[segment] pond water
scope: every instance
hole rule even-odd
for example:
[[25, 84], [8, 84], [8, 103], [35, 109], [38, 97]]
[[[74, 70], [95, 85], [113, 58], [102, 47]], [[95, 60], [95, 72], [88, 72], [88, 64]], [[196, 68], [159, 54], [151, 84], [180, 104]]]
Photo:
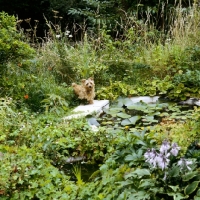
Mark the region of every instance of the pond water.
[[91, 181], [90, 180], [90, 178], [95, 171], [96, 173], [98, 169], [99, 171], [99, 164], [95, 163], [96, 164], [85, 163], [81, 163], [79, 162], [75, 164], [67, 164], [63, 166], [63, 170], [66, 175], [71, 177], [72, 182], [73, 181], [77, 181], [77, 179], [73, 172], [74, 168], [74, 166], [78, 168], [80, 171], [81, 169], [81, 179], [85, 182]]

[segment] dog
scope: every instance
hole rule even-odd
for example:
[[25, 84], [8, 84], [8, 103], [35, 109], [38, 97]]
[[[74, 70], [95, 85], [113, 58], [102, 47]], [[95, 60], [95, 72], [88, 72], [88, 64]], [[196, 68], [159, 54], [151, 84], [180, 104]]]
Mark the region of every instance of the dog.
[[72, 86], [76, 95], [77, 95], [79, 99], [85, 99], [87, 100], [89, 104], [93, 104], [93, 101], [95, 97], [95, 86], [93, 78], [90, 77], [90, 78], [86, 80], [87, 79], [82, 79], [81, 81], [81, 85], [75, 84], [77, 83], [72, 83]]

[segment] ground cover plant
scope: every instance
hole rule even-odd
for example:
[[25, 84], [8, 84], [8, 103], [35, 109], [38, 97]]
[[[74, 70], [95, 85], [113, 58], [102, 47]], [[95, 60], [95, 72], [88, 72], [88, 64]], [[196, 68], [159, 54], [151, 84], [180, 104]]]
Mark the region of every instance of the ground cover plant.
[[[41, 39], [42, 43], [35, 43], [24, 35], [20, 26], [20, 21], [4, 12], [0, 13], [0, 132], [0, 199], [7, 199], [89, 199], [93, 200], [130, 199], [200, 199], [199, 181], [200, 155], [199, 141], [200, 113], [199, 107], [195, 106], [189, 108], [175, 104], [166, 103], [148, 104], [141, 102], [134, 104], [128, 99], [134, 96], [146, 95], [151, 96], [158, 95], [171, 101], [179, 102], [190, 97], [200, 98], [199, 83], [199, 73], [200, 51], [199, 8], [195, 2], [187, 9], [183, 9], [180, 5], [174, 8], [172, 18], [168, 19], [168, 31], [164, 32], [157, 30], [155, 25], [151, 22], [151, 16], [145, 21], [133, 13], [126, 13], [122, 23], [118, 20], [118, 24], [123, 30], [117, 38], [113, 36], [107, 25], [100, 23], [97, 31], [92, 32], [87, 30], [85, 24], [79, 26], [82, 36], [79, 41], [72, 40], [73, 36], [71, 31], [62, 28], [59, 23], [52, 23], [45, 18], [48, 29], [46, 37]], [[79, 103], [72, 90], [71, 83], [93, 76], [95, 80], [97, 94], [96, 99], [109, 99], [112, 106], [97, 120], [100, 125], [99, 130], [93, 131], [85, 118], [68, 121], [63, 119]], [[96, 171], [87, 171], [88, 177], [84, 177], [85, 163], [97, 166]], [[54, 10], [56, 17], [58, 12]]]

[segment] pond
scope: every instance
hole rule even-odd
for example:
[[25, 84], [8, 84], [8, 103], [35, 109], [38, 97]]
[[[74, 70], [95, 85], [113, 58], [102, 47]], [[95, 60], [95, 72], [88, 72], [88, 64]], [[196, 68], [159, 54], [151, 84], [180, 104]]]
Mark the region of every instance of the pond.
[[135, 128], [139, 128], [149, 126], [153, 126], [163, 121], [170, 120], [175, 122], [178, 121], [183, 121], [183, 122], [187, 119], [192, 118], [193, 105], [178, 105], [177, 103], [169, 101], [165, 99], [161, 99], [157, 97], [140, 97], [138, 98], [120, 98], [110, 106], [110, 108], [104, 110], [104, 111], [101, 115], [97, 120], [101, 126], [105, 126], [110, 129], [124, 129], [135, 130]]
[[[109, 132], [116, 133], [116, 135], [118, 131], [125, 131], [130, 133], [135, 131], [144, 127], [154, 126], [157, 124], [165, 123], [170, 121], [173, 123], [179, 122], [183, 122], [187, 119], [192, 119], [193, 105], [178, 105], [177, 103], [164, 99], [162, 99], [157, 96], [153, 97], [146, 97], [124, 98], [120, 98], [111, 104], [109, 108], [104, 108], [102, 112], [98, 118], [94, 116], [89, 118], [88, 119], [89, 124], [95, 126], [106, 127], [108, 134]], [[89, 181], [90, 176], [95, 172], [99, 170], [99, 164], [95, 163], [91, 164], [83, 157], [70, 157], [67, 161], [63, 168], [65, 173], [70, 176], [72, 180], [76, 180], [76, 176], [74, 174], [74, 165], [81, 171], [81, 177], [83, 181]]]

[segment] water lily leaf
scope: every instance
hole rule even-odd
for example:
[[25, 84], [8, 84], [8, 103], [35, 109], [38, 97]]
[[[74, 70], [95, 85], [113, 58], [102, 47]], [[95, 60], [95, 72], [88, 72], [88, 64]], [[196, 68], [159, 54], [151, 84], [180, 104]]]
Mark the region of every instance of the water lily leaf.
[[152, 122], [154, 120], [154, 116], [143, 116], [143, 121], [148, 121]]
[[130, 118], [132, 116], [125, 113], [118, 113], [117, 116], [125, 119], [128, 118]]
[[160, 117], [165, 117], [169, 116], [169, 113], [165, 112], [164, 112], [160, 114]]
[[128, 119], [123, 120], [121, 123], [121, 125], [126, 126], [131, 125], [135, 125], [137, 121], [142, 117], [140, 116], [134, 116]]
[[119, 108], [115, 107], [116, 108], [111, 108], [108, 110], [103, 111], [107, 114], [113, 116], [111, 117], [115, 117], [118, 115], [116, 114], [122, 111], [124, 111], [124, 109], [123, 108]]
[[118, 101], [118, 107], [121, 107], [125, 105], [126, 106], [132, 105], [133, 103], [131, 99], [127, 98], [119, 98]]
[[195, 181], [191, 183], [192, 184], [187, 185], [185, 189], [184, 188], [184, 192], [187, 196], [188, 195], [195, 191], [197, 188], [200, 181]]
[[147, 107], [146, 105], [138, 104], [132, 104], [134, 105], [130, 105], [126, 107], [130, 110], [135, 110], [144, 111], [148, 108]]

